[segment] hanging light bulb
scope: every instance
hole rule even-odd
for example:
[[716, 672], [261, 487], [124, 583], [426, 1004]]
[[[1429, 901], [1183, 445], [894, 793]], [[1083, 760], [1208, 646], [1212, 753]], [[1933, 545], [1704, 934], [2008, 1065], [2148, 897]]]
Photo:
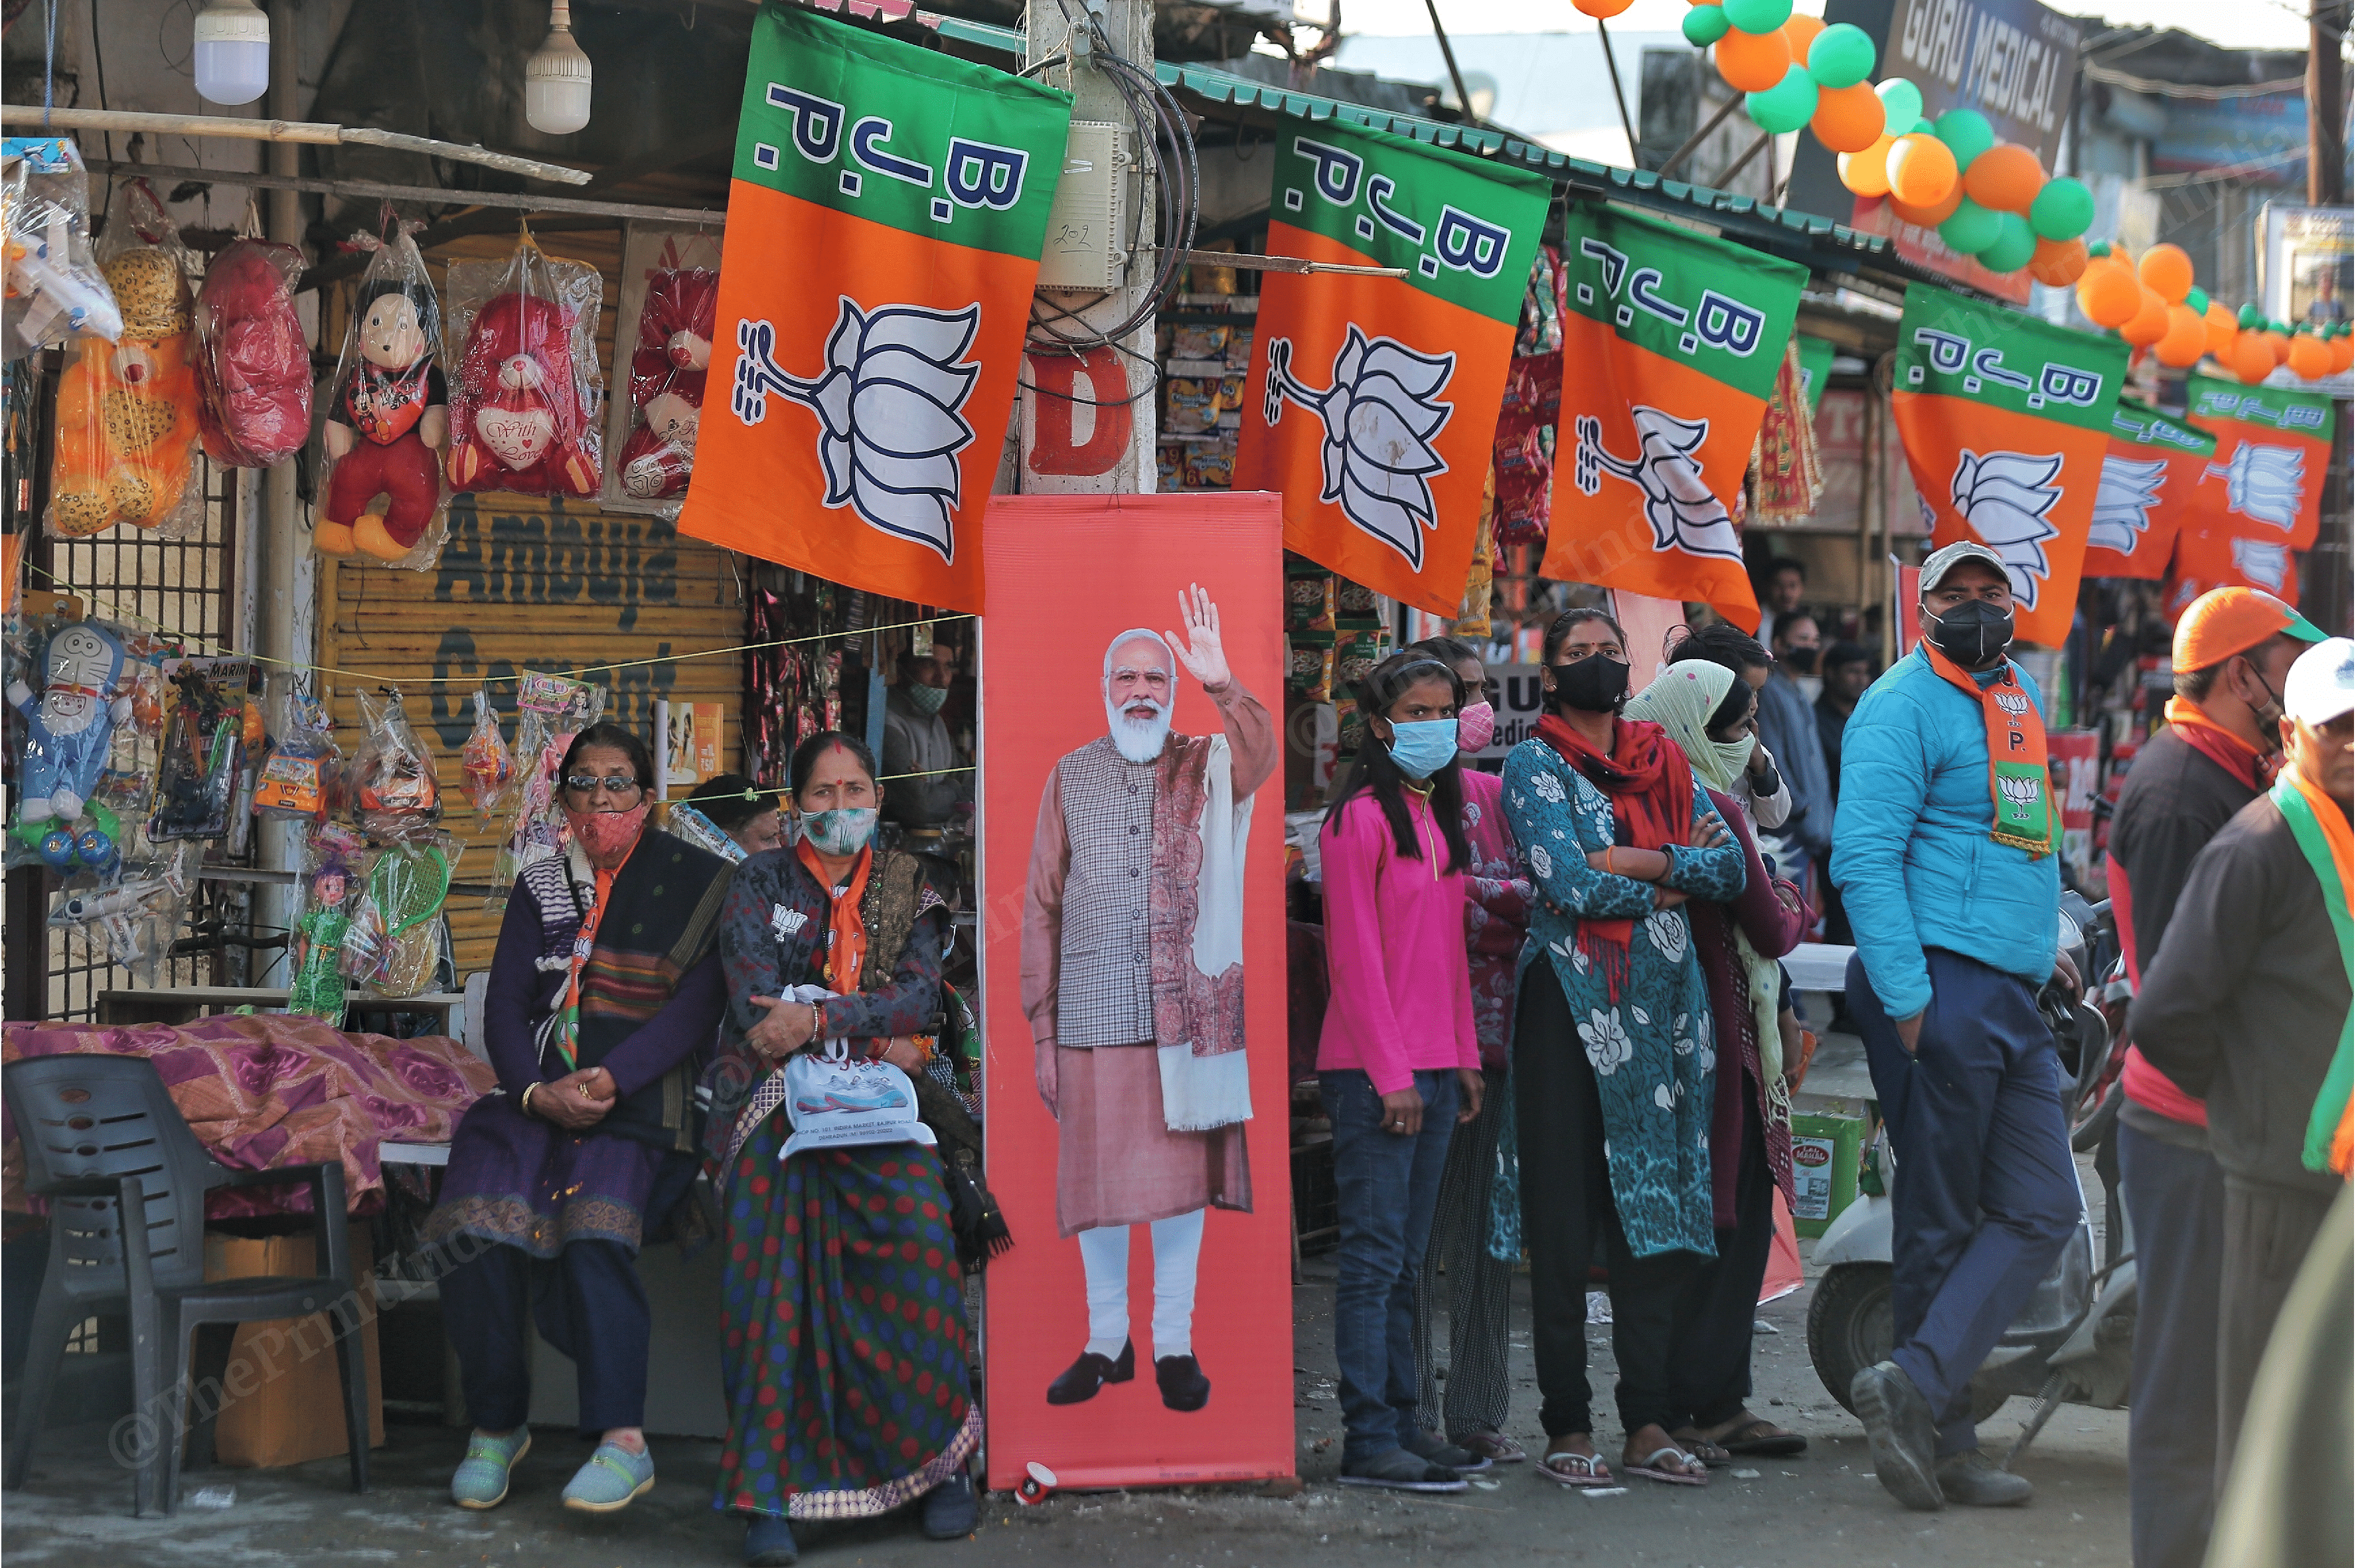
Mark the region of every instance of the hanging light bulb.
[[244, 104], [261, 97], [268, 87], [270, 69], [270, 30], [268, 18], [252, 0], [214, 0], [197, 14], [194, 22], [194, 76], [197, 91], [203, 100], [224, 105]]
[[545, 134], [561, 134], [581, 130], [589, 121], [592, 91], [592, 61], [571, 34], [568, 0], [552, 0], [550, 18], [551, 31], [538, 50], [527, 60], [525, 68], [525, 116], [530, 126]]

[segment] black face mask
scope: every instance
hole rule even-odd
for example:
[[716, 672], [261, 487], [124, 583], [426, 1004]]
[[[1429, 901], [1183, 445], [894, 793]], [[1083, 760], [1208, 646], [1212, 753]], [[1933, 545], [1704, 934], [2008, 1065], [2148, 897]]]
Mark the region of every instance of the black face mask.
[[2009, 608], [1999, 608], [1983, 600], [1967, 600], [1941, 616], [1924, 610], [1920, 616], [1931, 641], [1943, 654], [1969, 670], [1978, 668], [2003, 653], [2014, 638], [2014, 617]]
[[1556, 707], [1595, 713], [1614, 713], [1627, 693], [1630, 665], [1599, 652], [1574, 662], [1552, 666], [1556, 684], [1551, 695]]
[[1781, 660], [1790, 671], [1796, 675], [1811, 675], [1815, 674], [1820, 650], [1813, 647], [1794, 647], [1788, 650]]

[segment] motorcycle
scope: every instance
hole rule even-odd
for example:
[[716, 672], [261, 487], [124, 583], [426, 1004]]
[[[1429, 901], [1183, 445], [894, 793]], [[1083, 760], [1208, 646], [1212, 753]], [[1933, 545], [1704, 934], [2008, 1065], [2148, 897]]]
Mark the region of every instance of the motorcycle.
[[[2062, 1092], [2074, 1153], [2094, 1152], [2105, 1198], [2105, 1241], [2100, 1264], [2082, 1176], [2080, 1220], [2055, 1262], [1970, 1382], [1972, 1419], [1984, 1423], [2016, 1395], [2033, 1395], [2038, 1404], [2002, 1463], [2011, 1468], [2062, 1404], [2120, 1410], [2127, 1400], [2136, 1289], [2132, 1235], [2118, 1193], [2115, 1144], [2119, 1068], [2125, 1047], [2115, 1027], [2124, 996], [2124, 972], [2109, 907], [2067, 892], [2062, 905], [2060, 943], [2085, 982], [2077, 993], [2051, 981], [2039, 993], [2040, 1012], [2053, 1034], [2066, 1079]], [[1893, 1347], [1890, 1180], [1896, 1163], [1885, 1128], [1878, 1130], [1868, 1155], [1875, 1180], [1835, 1219], [1816, 1243], [1815, 1260], [1823, 1272], [1811, 1302], [1807, 1330], [1810, 1359], [1829, 1394], [1853, 1414], [1850, 1389], [1857, 1371], [1888, 1359]]]

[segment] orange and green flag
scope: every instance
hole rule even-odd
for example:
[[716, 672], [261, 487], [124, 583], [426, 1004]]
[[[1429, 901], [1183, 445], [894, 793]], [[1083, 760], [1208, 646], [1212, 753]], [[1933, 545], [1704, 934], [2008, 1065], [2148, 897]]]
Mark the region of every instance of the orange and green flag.
[[2121, 400], [2114, 413], [2082, 569], [2082, 576], [2159, 580], [2167, 575], [2181, 528], [2196, 527], [2208, 507], [2201, 488], [2204, 468], [2218, 446], [2214, 436], [2142, 405]]
[[1972, 538], [2002, 557], [2014, 596], [2017, 634], [2025, 641], [2058, 648], [2068, 635], [2127, 355], [2126, 344], [2060, 327], [1935, 286], [1909, 285], [1896, 359], [1892, 412], [1935, 546]]
[[755, 16], [738, 132], [707, 405], [680, 531], [856, 587], [975, 613], [982, 609], [981, 528], [1012, 399], [1022, 345], [1072, 108], [1065, 92], [766, 0]]
[[2187, 379], [2188, 422], [2216, 435], [2217, 448], [2202, 481], [2233, 521], [2234, 532], [2257, 543], [2294, 551], [2310, 550], [2318, 538], [2334, 431], [2334, 405], [2330, 396], [2265, 385], [2245, 385], [2195, 374]]
[[1601, 205], [1575, 205], [1566, 215], [1564, 243], [1563, 382], [1549, 530], [1540, 572], [1547, 577], [1595, 584], [1664, 599], [1704, 602], [1738, 626], [1755, 628], [1760, 619], [1734, 516], [1750, 457], [1790, 340], [1807, 269], [1730, 242]]
[[1237, 489], [1268, 489], [1284, 495], [1285, 547], [1381, 594], [1450, 618], [1460, 608], [1483, 515], [1484, 485], [1519, 315], [1551, 193], [1547, 177], [1341, 121], [1289, 130], [1276, 142], [1268, 253], [1349, 265], [1405, 268], [1405, 279], [1330, 273], [1266, 275], [1232, 480]]

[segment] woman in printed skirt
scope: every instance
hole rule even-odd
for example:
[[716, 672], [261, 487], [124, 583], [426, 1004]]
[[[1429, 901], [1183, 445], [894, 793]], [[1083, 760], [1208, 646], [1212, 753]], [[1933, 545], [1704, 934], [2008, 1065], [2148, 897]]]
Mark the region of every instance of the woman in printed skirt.
[[[791, 1132], [783, 1067], [795, 1053], [835, 1039], [912, 1074], [922, 1073], [939, 1000], [950, 912], [915, 857], [872, 843], [882, 794], [867, 747], [841, 733], [821, 732], [798, 746], [789, 764], [798, 843], [754, 856], [737, 869], [720, 932], [730, 1022], [712, 1072], [707, 1147], [724, 1216], [723, 1376], [731, 1417], [713, 1506], [748, 1515], [746, 1562], [775, 1566], [797, 1561], [791, 1520], [864, 1519], [922, 1498], [921, 1530], [932, 1539], [958, 1539], [973, 1529], [978, 1507], [966, 1468], [981, 1432], [970, 1392], [963, 1287], [937, 1155], [917, 1144], [816, 1147], [781, 1157]], [[800, 985], [833, 993], [817, 1002], [787, 999]]]
[[1674, 1442], [1673, 1356], [1707, 1294], [1714, 1250], [1708, 1139], [1718, 1041], [1684, 904], [1690, 898], [1730, 900], [1742, 890], [1743, 859], [1682, 753], [1656, 725], [1621, 718], [1630, 674], [1624, 631], [1601, 610], [1573, 608], [1556, 618], [1544, 638], [1546, 711], [1536, 735], [1509, 756], [1503, 780], [1505, 812], [1539, 895], [1524, 962], [1512, 1055], [1519, 1230], [1530, 1254], [1536, 1354], [1547, 1447], [1538, 1473], [1567, 1487], [1614, 1485], [1592, 1439], [1585, 1308], [1589, 1265], [1600, 1240], [1609, 1273], [1624, 1468], [1633, 1475], [1672, 1485], [1705, 1485], [1704, 1463]]

